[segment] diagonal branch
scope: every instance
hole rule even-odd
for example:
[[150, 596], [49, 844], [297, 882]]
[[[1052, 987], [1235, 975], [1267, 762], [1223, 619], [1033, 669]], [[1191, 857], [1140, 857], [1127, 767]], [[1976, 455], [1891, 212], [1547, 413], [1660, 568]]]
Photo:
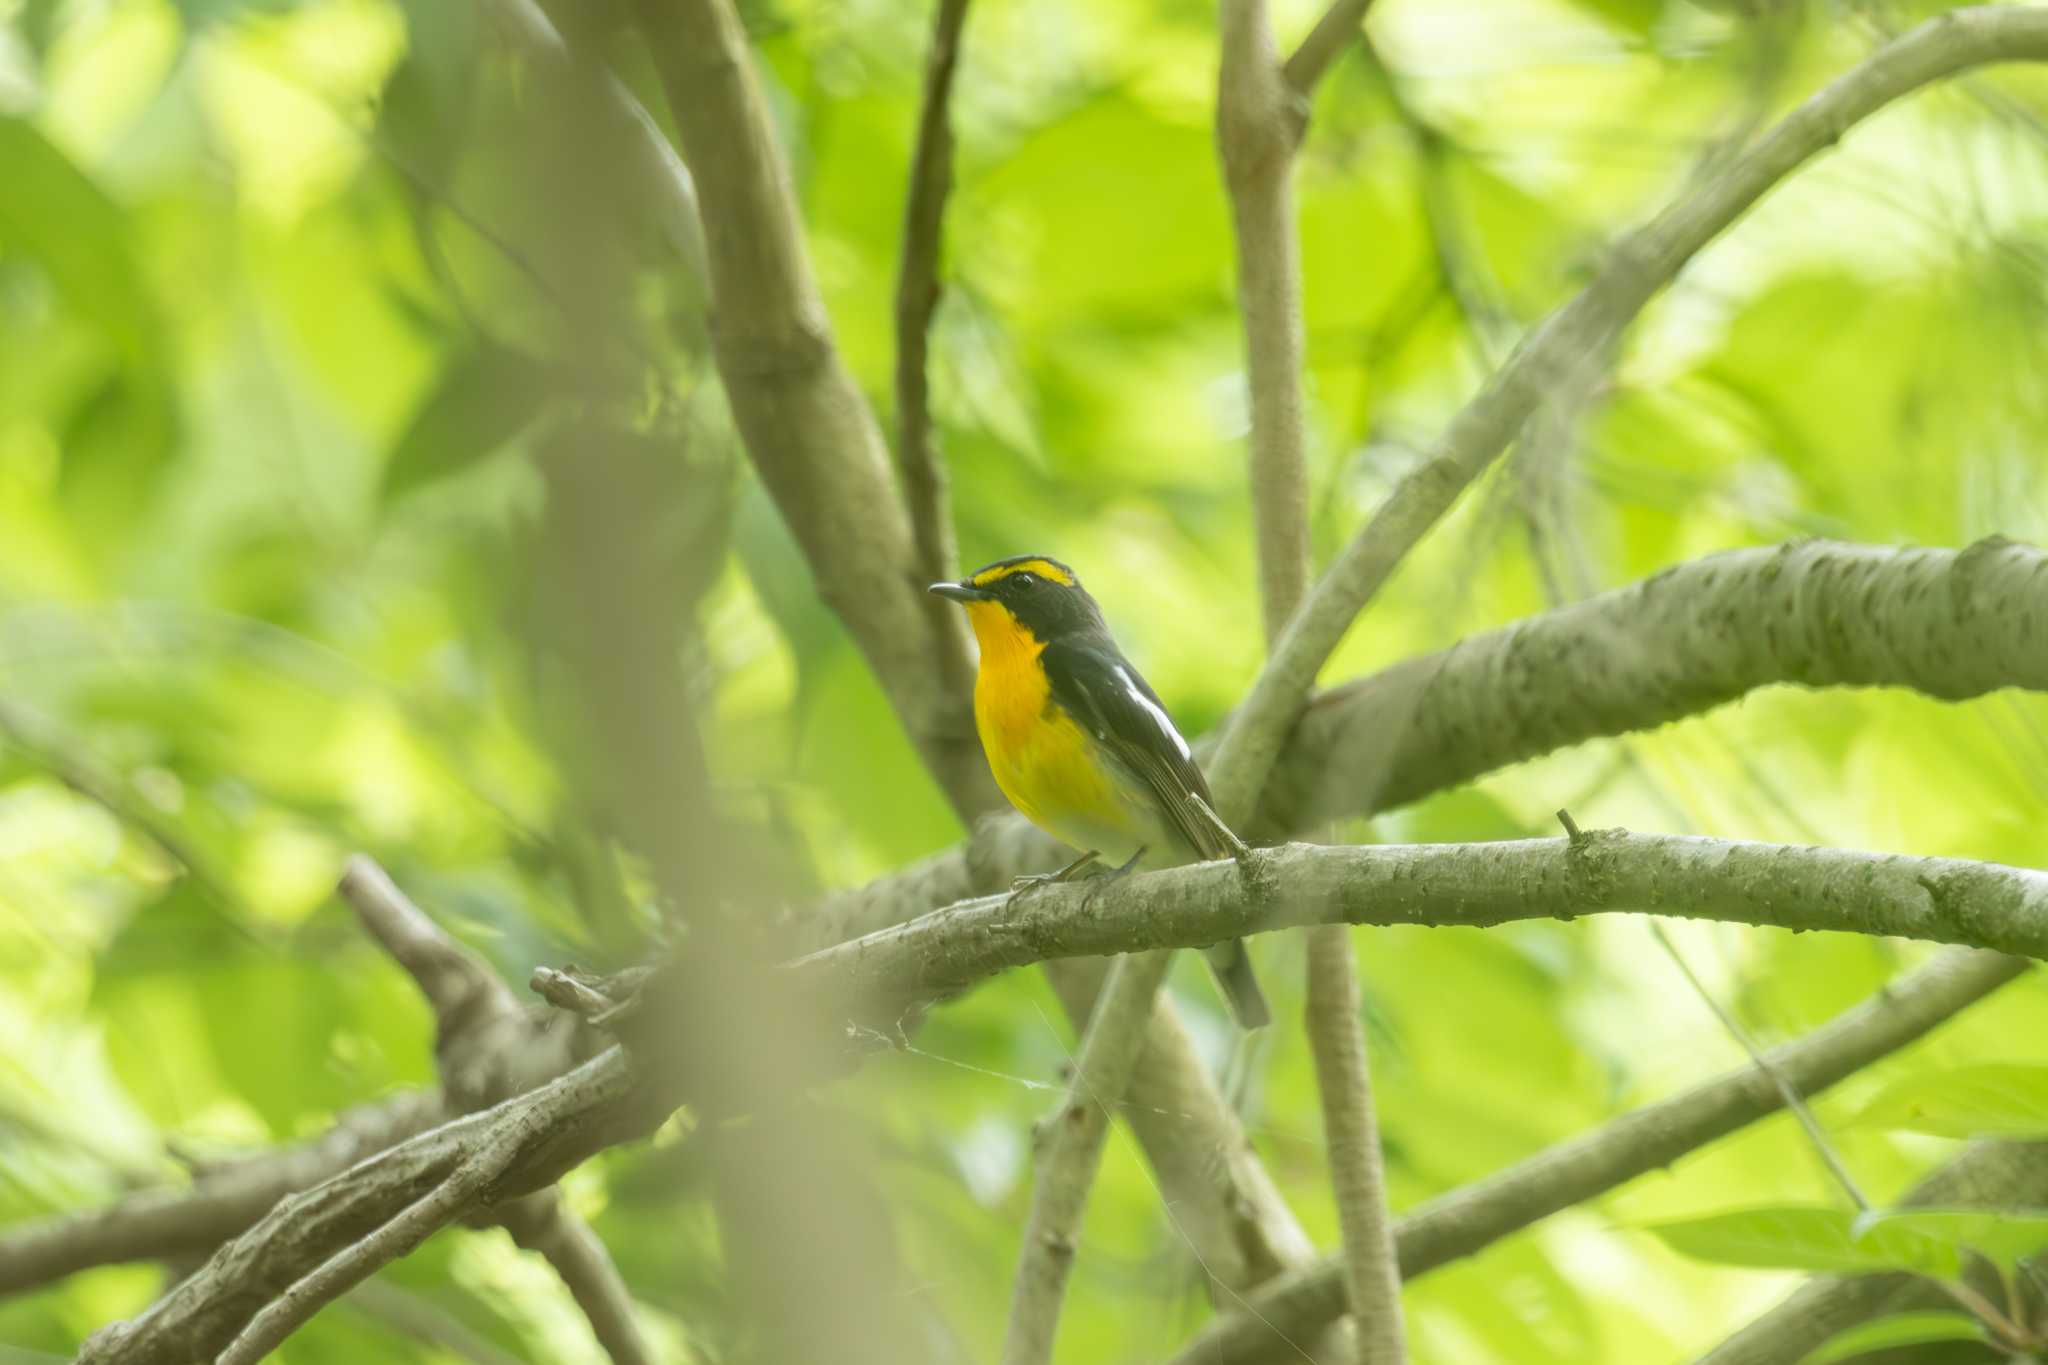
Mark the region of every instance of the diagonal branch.
[[539, 1088], [452, 1121], [377, 1153], [316, 1187], [284, 1199], [136, 1318], [107, 1326], [88, 1339], [77, 1358], [80, 1365], [177, 1365], [218, 1355], [267, 1307], [309, 1276], [320, 1276], [294, 1299], [312, 1309], [373, 1271], [438, 1226], [473, 1211], [459, 1199], [439, 1199], [398, 1230], [322, 1274], [320, 1268], [365, 1241], [455, 1179], [476, 1204], [543, 1190], [565, 1171], [600, 1149], [650, 1133], [674, 1106], [671, 1099], [654, 1088], [641, 1086], [621, 1049], [613, 1048]]
[[[946, 472], [937, 448], [929, 406], [928, 372], [929, 329], [939, 301], [944, 211], [952, 185], [953, 139], [950, 122], [950, 99], [968, 0], [937, 0], [906, 206], [895, 305], [896, 340], [895, 395], [898, 436], [897, 458], [916, 548], [918, 574], [930, 583], [953, 577], [956, 559], [948, 501]], [[951, 610], [950, 603], [931, 598], [937, 610]]]
[[567, 1206], [559, 1189], [548, 1189], [506, 1205], [498, 1219], [521, 1248], [540, 1254], [554, 1269], [589, 1322], [596, 1338], [615, 1365], [650, 1365], [654, 1358], [635, 1318], [632, 1297], [612, 1257], [589, 1223]]
[[1282, 69], [1287, 83], [1304, 100], [1308, 98], [1329, 68], [1341, 54], [1344, 48], [1359, 38], [1362, 24], [1373, 0], [1333, 0], [1297, 48], [1286, 60]]
[[1049, 1121], [1044, 1155], [1038, 1165], [1002, 1355], [1002, 1365], [1048, 1365], [1087, 1201], [1106, 1140], [1112, 1107], [1126, 1092], [1141, 1051], [1154, 997], [1172, 959], [1167, 951], [1122, 956], [1114, 964], [1085, 1030], [1082, 1048], [1068, 1092]]
[[[1402, 1274], [1412, 1278], [1479, 1251], [1503, 1237], [1658, 1168], [1783, 1108], [1783, 1093], [1753, 1066], [1746, 1066], [1537, 1153], [1498, 1173], [1424, 1203], [1397, 1221], [1396, 1236]], [[1916, 1040], [2025, 972], [2031, 964], [2021, 959], [1971, 950], [1954, 950], [1938, 956], [1807, 1035], [1764, 1054], [1769, 1066], [1807, 1095], [1823, 1090]], [[1249, 1298], [1247, 1312], [1222, 1315], [1181, 1349], [1169, 1365], [1253, 1365], [1284, 1339], [1302, 1339], [1345, 1311], [1343, 1267], [1338, 1257], [1329, 1257], [1312, 1270], [1283, 1277]], [[1802, 1352], [1826, 1337], [1808, 1338]], [[2048, 1162], [2036, 1163], [2048, 1180]]]
[[737, 15], [728, 0], [639, 0], [639, 12], [697, 188], [712, 296], [714, 355], [736, 426], [760, 475], [810, 565], [818, 591], [850, 631], [927, 766], [965, 823], [1001, 806], [967, 714], [972, 666], [960, 614], [931, 611], [910, 523], [895, 493], [886, 450], [872, 413], [839, 355], [802, 240], [790, 177]]
[[2048, 12], [2030, 8], [1981, 7], [1947, 12], [1888, 45], [1809, 99], [1713, 178], [1616, 243], [1607, 263], [1584, 291], [1537, 326], [1508, 361], [1454, 418], [1423, 465], [1403, 481], [1318, 583], [1274, 650], [1217, 753], [1211, 776], [1226, 820], [1241, 821], [1254, 806], [1323, 664], [1356, 618], [1409, 551], [1517, 434], [1538, 403], [1564, 378], [1577, 358], [1602, 347], [1701, 249], [1785, 177], [1885, 105], [1933, 81], [1987, 62], [2048, 59]]
[[[374, 860], [358, 854], [348, 861], [338, 890], [366, 929], [414, 979], [438, 1018], [436, 1055], [445, 1092], [470, 1109], [504, 1097], [504, 1059], [525, 1047], [541, 1026], [485, 961], [446, 933], [405, 895]], [[644, 1365], [653, 1359], [632, 1315], [630, 1294], [609, 1254], [584, 1220], [563, 1203], [559, 1190], [544, 1189], [502, 1206], [497, 1217], [521, 1247], [539, 1253], [551, 1264], [591, 1323], [594, 1334], [616, 1365]], [[290, 1289], [254, 1319], [234, 1346], [253, 1361], [324, 1305], [375, 1270], [382, 1247], [415, 1245], [473, 1200], [476, 1189], [453, 1177], [411, 1210], [367, 1239], [378, 1245], [337, 1269], [318, 1271]]]

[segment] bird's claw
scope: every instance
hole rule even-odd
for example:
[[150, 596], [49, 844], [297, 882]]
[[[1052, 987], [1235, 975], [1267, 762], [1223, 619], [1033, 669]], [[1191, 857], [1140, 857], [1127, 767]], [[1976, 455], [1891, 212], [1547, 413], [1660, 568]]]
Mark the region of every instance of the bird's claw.
[[1006, 905], [1012, 904], [1028, 893], [1039, 888], [1072, 880], [1077, 874], [1093, 863], [1098, 856], [1098, 850], [1088, 850], [1068, 864], [1054, 872], [1045, 874], [1027, 874], [1012, 878], [1011, 893], [1006, 901]]

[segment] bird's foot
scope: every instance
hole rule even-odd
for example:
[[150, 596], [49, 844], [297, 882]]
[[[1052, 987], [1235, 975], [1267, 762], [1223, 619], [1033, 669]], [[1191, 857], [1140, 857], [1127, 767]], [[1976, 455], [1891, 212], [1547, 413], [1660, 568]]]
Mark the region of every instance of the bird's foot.
[[1097, 850], [1088, 850], [1057, 871], [1047, 874], [1028, 874], [1013, 878], [1011, 894], [1005, 902], [1006, 906], [1013, 904], [1030, 892], [1045, 886], [1066, 882], [1072, 879], [1095, 862], [1099, 854]]

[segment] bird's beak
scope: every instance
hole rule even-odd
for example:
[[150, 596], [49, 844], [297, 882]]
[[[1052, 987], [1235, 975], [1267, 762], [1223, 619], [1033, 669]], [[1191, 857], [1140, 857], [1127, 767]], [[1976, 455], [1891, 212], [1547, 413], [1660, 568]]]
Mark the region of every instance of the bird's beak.
[[930, 585], [927, 592], [964, 603], [986, 600], [992, 595], [985, 590], [964, 582], [941, 582]]

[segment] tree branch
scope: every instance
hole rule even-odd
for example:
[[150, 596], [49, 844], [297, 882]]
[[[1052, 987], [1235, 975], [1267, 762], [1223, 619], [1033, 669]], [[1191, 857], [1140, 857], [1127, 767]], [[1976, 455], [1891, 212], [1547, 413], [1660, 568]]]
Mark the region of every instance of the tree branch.
[[960, 614], [932, 611], [908, 519], [895, 493], [887, 456], [871, 411], [840, 358], [803, 245], [789, 177], [738, 18], [727, 0], [639, 0], [639, 13], [697, 184], [712, 294], [714, 354], [736, 425], [759, 473], [810, 564], [818, 592], [850, 630], [928, 767], [964, 821], [1001, 807], [968, 715], [972, 668]]
[[[1768, 685], [1907, 687], [1941, 700], [1964, 700], [2009, 686], [2048, 691], [2048, 553], [1995, 538], [1963, 550], [1891, 548], [1816, 540], [1717, 554], [1671, 568], [1647, 580], [1484, 633], [1318, 695], [1294, 729], [1250, 833], [1259, 843], [1331, 820], [1392, 809], [1488, 772], [1571, 744], [1646, 729], [1707, 711]], [[1013, 876], [1058, 865], [1058, 847], [1018, 816], [984, 820], [970, 840], [860, 888], [830, 896], [791, 927], [793, 943], [822, 948], [1007, 885]]]
[[[1216, 1300], [1246, 1291], [1283, 1271], [1314, 1263], [1316, 1251], [1245, 1134], [1238, 1115], [1218, 1089], [1169, 999], [1155, 998], [1142, 1053], [1117, 1115], [1130, 1125], [1151, 1164], [1178, 1233], [1186, 1240]], [[1075, 958], [1046, 963], [1047, 975], [1077, 1027], [1085, 1027], [1110, 965], [1101, 958]]]
[[[642, 1084], [621, 1049], [615, 1047], [537, 1089], [451, 1121], [371, 1156], [308, 1191], [289, 1195], [136, 1318], [106, 1326], [87, 1340], [78, 1357], [79, 1365], [182, 1365], [219, 1354], [267, 1307], [308, 1277], [316, 1277], [293, 1297], [291, 1313], [316, 1308], [438, 1227], [479, 1207], [542, 1189], [595, 1151], [648, 1134], [671, 1112], [676, 1099], [661, 1088]], [[402, 1228], [380, 1239], [376, 1234], [410, 1209], [416, 1212]], [[454, 1195], [432, 1198], [452, 1181], [459, 1181]], [[371, 1250], [349, 1259], [348, 1249], [368, 1242]]]
[[1305, 101], [1346, 46], [1358, 39], [1363, 21], [1373, 0], [1334, 0], [1294, 52], [1286, 60], [1282, 69], [1287, 84]]
[[[929, 583], [953, 577], [956, 557], [948, 502], [946, 473], [937, 448], [929, 406], [928, 374], [929, 329], [941, 294], [940, 269], [944, 212], [952, 184], [953, 141], [948, 104], [969, 0], [937, 0], [906, 206], [895, 305], [896, 340], [895, 391], [898, 431], [897, 457], [915, 543], [918, 573]], [[934, 599], [936, 610], [951, 611], [952, 604]]]
[[1016, 903], [1001, 895], [972, 900], [810, 955], [792, 965], [806, 989], [832, 991], [835, 1006], [894, 1011], [960, 990], [996, 972], [1052, 958], [1195, 946], [1253, 933], [1320, 923], [1490, 926], [1525, 919], [1628, 911], [1753, 925], [1905, 937], [2048, 958], [2048, 872], [1963, 860], [1599, 830], [1578, 837], [1491, 843], [1358, 846], [1287, 845], [1254, 851], [1252, 876], [1226, 860], [1131, 876], [1107, 887], [1051, 885]]
[[1318, 926], [1308, 931], [1306, 1024], [1321, 1098], [1327, 1157], [1340, 1225], [1346, 1303], [1354, 1324], [1356, 1347], [1351, 1356], [1362, 1365], [1398, 1365], [1407, 1358], [1400, 1278], [1389, 1211], [1382, 1154], [1363, 1030], [1363, 1012], [1350, 933], [1347, 926]]
[[[1217, 140], [1232, 212], [1251, 404], [1251, 486], [1266, 637], [1270, 647], [1301, 603], [1310, 569], [1300, 261], [1292, 178], [1294, 153], [1306, 124], [1306, 94], [1320, 68], [1299, 85], [1279, 64], [1264, 0], [1222, 0]], [[1346, 1358], [1395, 1365], [1406, 1358], [1399, 1283], [1389, 1231], [1384, 1178], [1350, 933], [1344, 926], [1318, 926], [1307, 931], [1308, 986], [1304, 1022], [1315, 1066], [1331, 1179], [1350, 1273], [1347, 1281], [1356, 1333], [1333, 1344]], [[1340, 0], [1311, 37], [1317, 44], [1307, 65], [1322, 61], [1330, 30], [1356, 29], [1366, 6]]]
[[[1428, 1201], [1397, 1220], [1395, 1234], [1403, 1277], [1412, 1278], [1479, 1251], [1501, 1238], [1684, 1156], [1784, 1107], [1782, 1091], [1754, 1066], [1745, 1066], [1537, 1153], [1496, 1174]], [[1819, 1028], [1764, 1055], [1772, 1068], [1805, 1094], [1817, 1093], [1905, 1046], [2025, 972], [2032, 964], [1996, 952], [1946, 951]], [[1343, 1261], [1333, 1255], [1309, 1271], [1290, 1274], [1250, 1297], [1245, 1312], [1221, 1315], [1177, 1354], [1169, 1365], [1253, 1365], [1285, 1340], [1304, 1340], [1346, 1310]], [[1788, 1363], [1826, 1337], [1825, 1331], [1797, 1351], [1779, 1358]], [[2048, 1161], [2035, 1163], [2048, 1180]]]
[[[1259, 908], [1271, 904], [1298, 921], [1305, 909], [1362, 922], [1490, 923], [1542, 913], [1573, 914], [1631, 906], [1666, 913], [1784, 925], [1989, 941], [2048, 952], [2048, 875], [1982, 864], [1610, 833], [1521, 844], [1354, 849], [1297, 846], [1259, 855], [1255, 878], [1223, 862], [1136, 876], [1107, 888], [1047, 887], [1004, 917], [1001, 900], [977, 902], [802, 960], [773, 979], [775, 1006], [823, 1001], [839, 1019], [867, 1010], [875, 993], [898, 1001], [958, 985], [1005, 964], [1071, 952], [1098, 956], [1125, 944], [1189, 946], [1242, 932]], [[391, 1147], [302, 1195], [288, 1197], [138, 1318], [95, 1334], [80, 1357], [82, 1364], [175, 1365], [222, 1350], [258, 1310], [306, 1278], [286, 1316], [339, 1291], [445, 1220], [544, 1187], [593, 1152], [650, 1133], [683, 1098], [689, 1078], [643, 1079], [616, 1047], [549, 1084]], [[1104, 1055], [1075, 1094], [1083, 1114], [1128, 1079], [1129, 1058]], [[1765, 1078], [1745, 1068], [1759, 1112], [1779, 1103]], [[1037, 1224], [1057, 1237], [1078, 1213], [1052, 1207]], [[1796, 1057], [1772, 1060], [1809, 1090], [1819, 1086]], [[412, 1216], [357, 1256], [345, 1252], [410, 1210]], [[1673, 907], [1661, 899], [1680, 886], [1699, 903]], [[1110, 1029], [1100, 1035], [1136, 1047], [1137, 1030]], [[1103, 924], [1121, 933], [1121, 945], [1105, 939]]]
[[1069, 1091], [1048, 1123], [1044, 1154], [1039, 1162], [1002, 1355], [1003, 1365], [1048, 1365], [1088, 1196], [1099, 1164], [1113, 1106], [1125, 1094], [1140, 1055], [1155, 994], [1172, 957], [1168, 951], [1120, 956], [1113, 966], [1087, 1027]]
[[1232, 212], [1251, 417], [1251, 483], [1264, 621], [1268, 640], [1277, 637], [1307, 589], [1309, 564], [1305, 418], [1301, 385], [1303, 343], [1300, 270], [1292, 182], [1300, 97], [1281, 74], [1264, 0], [1224, 0], [1221, 6], [1221, 61], [1218, 87], [1216, 137]]
[[547, 1189], [514, 1202], [502, 1210], [499, 1220], [520, 1247], [546, 1258], [590, 1323], [597, 1340], [616, 1365], [652, 1365], [654, 1357], [643, 1338], [635, 1317], [631, 1295], [607, 1249], [587, 1222], [564, 1203], [559, 1189]]
[[1882, 49], [1801, 105], [1713, 178], [1616, 243], [1607, 263], [1587, 289], [1538, 325], [1509, 360], [1455, 417], [1422, 467], [1406, 477], [1318, 583], [1276, 647], [1223, 740], [1210, 777], [1226, 819], [1241, 821], [1254, 805], [1321, 668], [1352, 622], [1411, 548], [1511, 441], [1540, 400], [1566, 375], [1575, 359], [1606, 344], [1693, 255], [1807, 159], [1838, 141], [1855, 124], [1903, 95], [1958, 71], [1989, 62], [2048, 58], [2048, 11], [1984, 7], [1947, 12]]
[[126, 1261], [181, 1259], [200, 1256], [254, 1223], [264, 1212], [294, 1192], [315, 1186], [371, 1155], [435, 1127], [451, 1116], [438, 1092], [414, 1090], [343, 1114], [329, 1131], [318, 1138], [210, 1169], [186, 1188], [142, 1190], [106, 1208], [82, 1214], [51, 1217], [9, 1228], [0, 1239], [0, 1295], [17, 1292], [95, 1266]]

